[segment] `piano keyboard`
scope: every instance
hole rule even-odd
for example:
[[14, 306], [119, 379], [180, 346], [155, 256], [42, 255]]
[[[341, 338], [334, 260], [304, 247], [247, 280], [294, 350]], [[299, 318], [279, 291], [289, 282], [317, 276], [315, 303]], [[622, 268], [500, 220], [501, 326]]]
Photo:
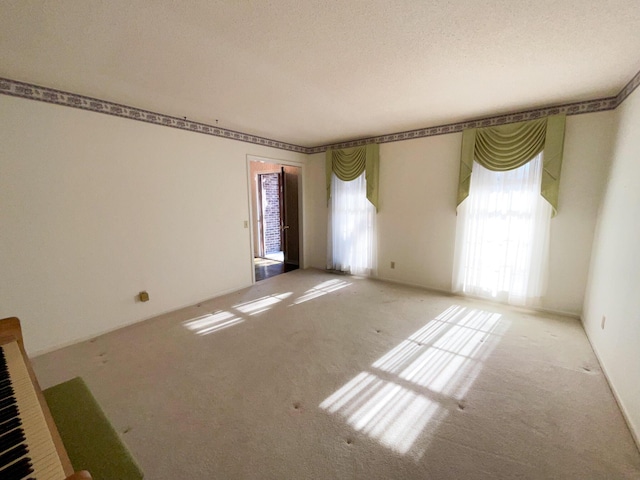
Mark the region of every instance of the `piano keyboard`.
[[0, 480], [62, 480], [66, 477], [43, 413], [19, 347], [15, 340], [0, 346]]

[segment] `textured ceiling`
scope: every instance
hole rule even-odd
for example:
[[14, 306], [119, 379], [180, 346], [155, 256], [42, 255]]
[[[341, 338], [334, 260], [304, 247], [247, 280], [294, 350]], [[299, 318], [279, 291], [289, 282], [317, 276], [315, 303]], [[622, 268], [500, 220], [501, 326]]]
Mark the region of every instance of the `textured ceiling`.
[[312, 146], [460, 121], [494, 114], [616, 95], [640, 68], [640, 2], [636, 0], [374, 0], [314, 1], [292, 0], [187, 0], [104, 0], [0, 1], [0, 77], [32, 83], [215, 125], [303, 146]]

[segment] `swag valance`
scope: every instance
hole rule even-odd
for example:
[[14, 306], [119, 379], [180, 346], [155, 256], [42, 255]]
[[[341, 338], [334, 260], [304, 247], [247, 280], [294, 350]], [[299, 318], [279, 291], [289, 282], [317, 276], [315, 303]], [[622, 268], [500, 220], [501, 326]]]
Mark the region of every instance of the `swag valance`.
[[341, 181], [353, 181], [365, 171], [366, 180], [367, 198], [378, 210], [378, 187], [379, 165], [379, 144], [370, 144], [365, 146], [337, 150], [329, 149], [326, 152], [326, 177], [327, 201], [329, 201], [331, 194], [331, 185], [332, 171]]
[[565, 125], [565, 115], [554, 115], [546, 118], [530, 121], [492, 127], [465, 130], [463, 134], [457, 204], [458, 206], [469, 194], [471, 175], [474, 160], [491, 171], [507, 171], [525, 165], [543, 150], [543, 168], [541, 188], [541, 195], [553, 206], [553, 216], [557, 213], [560, 174], [562, 162]]

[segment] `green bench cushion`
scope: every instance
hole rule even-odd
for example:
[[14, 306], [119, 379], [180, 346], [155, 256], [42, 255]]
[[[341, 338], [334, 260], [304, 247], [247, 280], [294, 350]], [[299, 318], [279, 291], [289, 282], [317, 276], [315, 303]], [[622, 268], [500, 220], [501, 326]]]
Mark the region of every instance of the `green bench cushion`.
[[94, 480], [137, 480], [143, 478], [143, 474], [133, 458], [106, 417], [101, 408], [82, 379], [78, 377], [43, 391], [44, 395], [63, 442], [75, 471], [89, 470]]

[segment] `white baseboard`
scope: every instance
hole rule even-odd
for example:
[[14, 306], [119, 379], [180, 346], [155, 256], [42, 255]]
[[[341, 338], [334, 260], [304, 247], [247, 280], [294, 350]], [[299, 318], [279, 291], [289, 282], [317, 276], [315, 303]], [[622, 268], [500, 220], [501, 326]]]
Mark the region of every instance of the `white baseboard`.
[[495, 301], [490, 299], [476, 296], [460, 294], [449, 290], [435, 288], [413, 283], [400, 281], [381, 277], [370, 277], [376, 280], [380, 280], [385, 282], [417, 288], [449, 296], [476, 300], [490, 304], [497, 304], [499, 305], [526, 311], [531, 311], [569, 317], [579, 320], [581, 318], [578, 313], [552, 309], [542, 307], [526, 306], [521, 306], [511, 305], [507, 303]]
[[241, 290], [252, 285], [246, 285], [241, 287], [233, 288], [216, 293], [215, 295], [204, 300], [194, 302], [159, 312], [153, 315], [123, 323], [111, 328], [104, 329], [90, 335], [84, 336], [46, 348], [27, 352], [29, 358], [33, 358], [42, 355], [73, 345], [87, 341], [126, 327], [163, 315], [205, 302], [221, 296]]
[[391, 279], [385, 277], [381, 277], [371, 277], [372, 279], [394, 284], [399, 285], [412, 287], [417, 288], [424, 290], [442, 294], [450, 296], [456, 296], [452, 292], [448, 290], [425, 286], [420, 284]]
[[621, 412], [638, 450], [640, 451], [640, 432], [634, 430], [629, 414], [613, 383], [611, 382], [610, 377], [604, 364], [595, 346], [590, 337], [585, 325], [584, 319], [581, 317], [580, 319], [587, 338], [599, 364], [609, 387], [618, 406]]

